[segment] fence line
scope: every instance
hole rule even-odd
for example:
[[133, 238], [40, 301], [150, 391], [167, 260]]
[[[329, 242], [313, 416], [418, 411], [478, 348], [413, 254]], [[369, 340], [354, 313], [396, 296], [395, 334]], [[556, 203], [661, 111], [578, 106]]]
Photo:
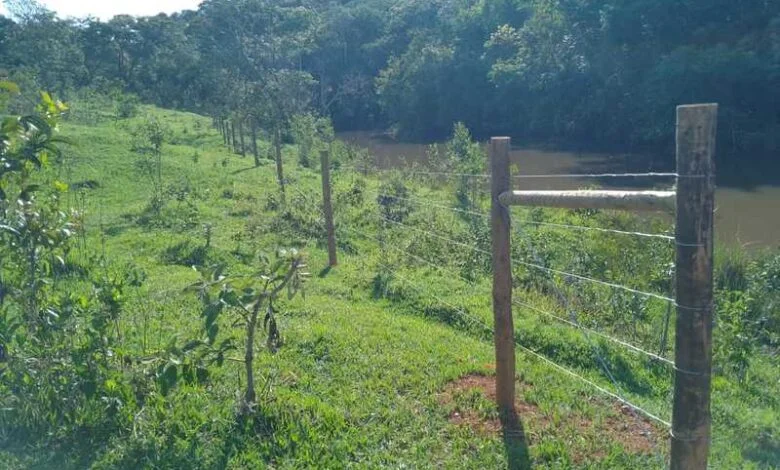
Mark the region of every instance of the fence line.
[[[549, 273], [602, 285], [615, 289], [622, 290], [638, 295], [673, 303], [674, 299], [657, 293], [647, 292], [610, 282], [600, 280], [577, 274], [567, 272], [545, 267], [537, 264], [512, 259], [512, 263], [540, 270]], [[414, 231], [446, 241], [454, 245], [466, 248], [479, 253], [491, 256], [490, 252], [442, 236], [395, 221], [379, 216], [382, 220], [405, 228]]]
[[[492, 329], [496, 352], [496, 395], [499, 411], [514, 411], [516, 344], [524, 352], [587, 384], [649, 418], [670, 428], [672, 469], [706, 470], [711, 434], [712, 307], [712, 224], [714, 209], [714, 181], [712, 164], [717, 123], [717, 104], [678, 106], [676, 129], [677, 172], [524, 174], [511, 175], [509, 157], [511, 142], [509, 138], [492, 138], [489, 145], [490, 165], [489, 175], [439, 171], [400, 170], [403, 175], [425, 175], [461, 178], [461, 186], [467, 178], [473, 192], [486, 187], [470, 180], [489, 179], [491, 196], [490, 223], [492, 234], [492, 253], [476, 245], [453, 240], [450, 234], [441, 235], [380, 215], [379, 239], [383, 257], [379, 264], [388, 270], [392, 268], [384, 262], [387, 247], [444, 271], [444, 267], [389, 244], [385, 232], [386, 224], [392, 224], [491, 257], [493, 269], [493, 303], [494, 325]], [[660, 208], [676, 211], [676, 236], [544, 222], [527, 221], [531, 225], [571, 230], [591, 231], [674, 241], [676, 249], [676, 281], [675, 298], [548, 267], [531, 244], [534, 262], [511, 259], [510, 205], [529, 205], [571, 208], [602, 208], [616, 210], [656, 210]], [[672, 304], [677, 308], [674, 361], [581, 325], [567, 295], [556, 284], [562, 280], [559, 276], [595, 284], [666, 302], [668, 307], [662, 343], [665, 344]], [[579, 329], [593, 349], [603, 369], [618, 393], [609, 390], [518, 342], [513, 325], [512, 305], [524, 307]], [[674, 372], [674, 399], [671, 423], [626, 400], [606, 361], [588, 335], [594, 334], [665, 364], [673, 365]], [[676, 186], [670, 191], [621, 192], [615, 191], [512, 191], [511, 181], [530, 179], [582, 179], [586, 178], [676, 178]], [[515, 266], [523, 266], [545, 272], [557, 295], [566, 306], [570, 319], [513, 299], [512, 272]], [[487, 214], [417, 199], [418, 205], [487, 218]], [[492, 330], [485, 322], [429, 292], [438, 301], [451, 307], [465, 320], [481, 326], [487, 332]], [[388, 195], [380, 188], [377, 194], [390, 200], [403, 200], [415, 202], [416, 198]], [[423, 294], [418, 285], [396, 272], [398, 278]], [[394, 169], [371, 168], [379, 175]], [[326, 186], [327, 170], [323, 176], [323, 193], [329, 192]], [[367, 174], [370, 167], [352, 169]]]
[[674, 366], [674, 362], [671, 360], [657, 354], [647, 351], [628, 342], [591, 328], [586, 327], [578, 323], [555, 314], [538, 308], [526, 303], [519, 301], [513, 299], [513, 304], [532, 310], [538, 313], [549, 317], [561, 322], [568, 324], [573, 327], [584, 330], [633, 351], [647, 356], [652, 359], [669, 365]]
[[[625, 173], [592, 173], [534, 174], [522, 174], [512, 175], [510, 179], [573, 179], [596, 178], [676, 178], [682, 176], [674, 172], [651, 172], [637, 173], [627, 172]], [[374, 167], [369, 170], [379, 172], [390, 172], [397, 171], [403, 174], [430, 175], [437, 176], [464, 177], [470, 178], [487, 179], [491, 178], [491, 174], [478, 174], [442, 171], [424, 171], [404, 169], [388, 168], [378, 168]], [[355, 167], [341, 167], [340, 170], [352, 170], [358, 173], [366, 170]]]
[[[650, 352], [628, 342], [612, 336], [598, 330], [586, 327], [576, 322], [517, 300], [512, 301], [517, 306], [527, 308], [545, 316], [549, 317], [578, 329], [584, 330], [616, 344], [626, 348], [636, 353], [642, 354], [654, 360], [673, 366], [674, 362], [657, 354]], [[391, 245], [387, 245], [390, 249], [400, 254], [406, 255], [423, 263], [445, 274], [454, 274], [465, 283], [470, 285], [476, 289], [476, 284], [457, 273], [420, 256], [414, 254]], [[346, 230], [366, 238], [379, 240], [374, 237], [363, 232], [350, 227], [345, 227]]]
[[[566, 374], [577, 379], [634, 410], [668, 428], [671, 428], [671, 423], [659, 417], [653, 413], [639, 406], [615, 393], [610, 391], [605, 388], [567, 368], [558, 364], [539, 353], [521, 344], [518, 340], [514, 342], [525, 352]], [[458, 315], [465, 320], [482, 327], [487, 333], [492, 334], [494, 330], [487, 323], [475, 316], [467, 314], [462, 308], [458, 307], [453, 304], [442, 299], [433, 293], [427, 292], [428, 295], [443, 304], [455, 310]], [[407, 278], [399, 274], [396, 269], [392, 274], [397, 277], [421, 294], [427, 294], [421, 288]], [[354, 230], [350, 228], [350, 230], [372, 240], [376, 240], [376, 238]], [[379, 264], [389, 270], [393, 267], [383, 263]]]
[[[674, 241], [675, 237], [669, 235], [620, 230], [586, 226], [532, 221], [527, 220], [522, 223], [538, 226], [581, 231], [590, 231], [640, 237], [662, 239], [670, 241]], [[480, 217], [489, 221], [490, 215], [486, 213], [446, 206], [443, 201], [438, 201], [422, 203], [424, 199], [415, 197], [403, 197], [381, 193], [377, 191], [371, 191], [371, 193], [379, 196], [412, 202], [424, 207], [443, 209], [458, 213]]]

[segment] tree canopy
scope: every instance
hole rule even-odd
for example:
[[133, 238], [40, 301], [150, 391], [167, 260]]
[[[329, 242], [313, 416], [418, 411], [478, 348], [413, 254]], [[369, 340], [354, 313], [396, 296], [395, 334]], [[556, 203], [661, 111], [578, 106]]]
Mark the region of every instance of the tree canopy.
[[118, 88], [164, 106], [252, 119], [262, 126], [310, 110], [331, 118], [337, 130], [391, 128], [408, 138], [428, 140], [446, 136], [454, 122], [464, 122], [476, 137], [507, 133], [524, 141], [630, 150], [666, 148], [673, 140], [673, 111], [676, 104], [695, 102], [721, 103], [721, 154], [733, 156], [772, 157], [779, 145], [780, 125], [780, 2], [705, 0], [205, 0], [196, 11], [149, 17], [117, 16], [109, 21], [61, 19], [30, 0], [14, 2], [15, 21], [0, 17], [0, 70], [22, 84], [56, 91], [63, 96], [82, 87]]

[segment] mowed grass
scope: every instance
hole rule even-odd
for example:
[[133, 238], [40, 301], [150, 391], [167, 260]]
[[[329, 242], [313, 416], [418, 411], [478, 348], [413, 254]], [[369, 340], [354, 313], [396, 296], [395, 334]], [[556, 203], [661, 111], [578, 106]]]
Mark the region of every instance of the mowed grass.
[[[194, 295], [181, 291], [199, 276], [189, 265], [193, 261], [229, 263], [231, 271], [250, 270], [253, 252], [291, 246], [305, 250], [312, 275], [305, 296], [283, 303], [279, 318], [284, 344], [275, 355], [262, 349], [256, 361], [260, 401], [255, 418], [237, 418], [237, 404], [244, 381], [241, 363], [230, 361], [215, 371], [206, 386], [181, 385], [166, 397], [156, 396], [137, 414], [132, 433], [92, 436], [91, 442], [75, 442], [59, 447], [18, 444], [0, 452], [0, 468], [529, 468], [664, 468], [669, 440], [663, 426], [653, 425], [588, 385], [517, 349], [518, 393], [524, 437], [506, 436], [488, 425], [497, 418], [487, 390], [450, 388], [461, 377], [492, 374], [494, 355], [489, 333], [457, 318], [459, 311], [491, 324], [490, 284], [485, 278], [471, 285], [430, 266], [407, 267], [384, 280], [376, 273], [391, 255], [349, 228], [376, 235], [371, 226], [339, 227], [340, 264], [329, 271], [317, 219], [297, 232], [278, 211], [278, 190], [273, 162], [265, 159], [260, 167], [228, 150], [208, 118], [144, 106], [140, 118], [88, 126], [67, 122], [61, 130], [79, 144], [67, 152], [69, 163], [57, 171], [73, 187], [94, 187], [70, 192], [71, 204], [86, 211], [86, 240], [76, 256], [104, 255], [116, 265], [130, 264], [145, 270], [146, 283], [133, 292], [122, 316], [123, 350], [139, 356], [162, 349], [173, 338], [188, 339], [199, 333], [199, 305]], [[138, 155], [131, 150], [131, 130], [147, 116], [155, 116], [171, 130], [163, 150], [163, 181], [172, 191], [161, 218], [148, 216], [152, 184], [137, 167]], [[578, 351], [584, 347], [581, 335], [517, 310], [518, 339], [546, 352]], [[640, 359], [624, 360], [639, 385], [625, 390], [629, 397], [668, 420], [669, 388]], [[296, 167], [295, 147], [287, 146], [284, 151], [288, 204], [319, 204], [319, 173]], [[730, 416], [753, 411], [748, 423], [757, 431], [776, 425], [777, 403], [760, 395], [751, 404], [730, 384], [721, 384], [731, 405], [718, 408]], [[771, 468], [771, 453], [746, 461], [748, 445], [733, 445], [728, 438], [714, 440], [714, 468]], [[596, 366], [578, 372], [605, 386], [605, 379]], [[350, 177], [336, 175], [336, 197], [348, 189]], [[528, 300], [540, 306], [550, 301], [540, 295]], [[211, 238], [208, 250], [198, 249], [206, 244], [206, 225]]]

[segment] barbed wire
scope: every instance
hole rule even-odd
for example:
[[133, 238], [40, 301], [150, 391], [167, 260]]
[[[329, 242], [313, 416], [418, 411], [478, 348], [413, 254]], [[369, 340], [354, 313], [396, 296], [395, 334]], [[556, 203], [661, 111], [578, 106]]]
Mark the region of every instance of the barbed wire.
[[[567, 325], [580, 329], [584, 329], [589, 332], [630, 350], [636, 353], [644, 354], [652, 359], [674, 366], [674, 362], [657, 354], [650, 352], [628, 342], [612, 336], [598, 330], [592, 329], [550, 312], [538, 308], [526, 303], [517, 300], [513, 298], [513, 302], [516, 306], [530, 309], [542, 315], [547, 316]], [[475, 288], [476, 284], [459, 274], [420, 256], [414, 254], [391, 245], [387, 247], [396, 252], [408, 256], [448, 275], [455, 274], [459, 279]], [[349, 231], [365, 238], [380, 240], [364, 232], [348, 227], [344, 227]]]
[[[653, 413], [633, 403], [627, 399], [605, 388], [565, 367], [558, 364], [539, 353], [523, 345], [519, 341], [515, 340], [516, 345], [520, 347], [523, 351], [537, 358], [559, 370], [577, 379], [634, 410], [659, 423], [671, 429], [671, 423], [659, 417]], [[493, 334], [493, 329], [483, 320], [473, 315], [470, 315], [460, 308], [432, 293], [426, 293], [439, 302], [450, 307], [462, 318], [481, 327], [488, 333]], [[420, 294], [425, 294], [419, 286], [394, 270], [392, 274], [414, 289]], [[362, 233], [355, 232], [371, 240], [376, 240], [376, 238]], [[386, 269], [391, 270], [392, 266], [380, 262], [380, 265]]]
[[[643, 291], [611, 282], [600, 280], [577, 274], [545, 267], [541, 265], [512, 259], [512, 263], [532, 268], [549, 273], [593, 283], [619, 290], [623, 290], [634, 294], [669, 302], [675, 302], [672, 298], [655, 293]], [[413, 231], [437, 238], [457, 246], [463, 247], [476, 252], [491, 256], [493, 254], [485, 250], [438, 235], [431, 232], [415, 228], [403, 223], [380, 216], [382, 220], [396, 225], [401, 226]]]
[[[537, 226], [572, 230], [583, 231], [590, 231], [640, 237], [662, 239], [670, 241], [675, 241], [675, 237], [670, 235], [648, 233], [633, 231], [628, 231], [612, 229], [608, 229], [597, 227], [533, 221], [524, 221], [524, 223]], [[413, 197], [403, 197], [385, 194], [377, 191], [370, 191], [372, 195], [389, 198], [393, 198], [418, 204], [420, 206], [447, 210], [458, 213], [480, 217], [486, 220], [490, 220], [490, 214], [447, 206], [444, 201], [437, 201], [422, 203], [424, 199]]]
[[[511, 175], [510, 178], [515, 179], [572, 179], [595, 178], [675, 178], [684, 177], [687, 175], [681, 175], [675, 172], [628, 172], [624, 173], [576, 173], [544, 174], [519, 174]], [[464, 177], [486, 179], [490, 179], [493, 175], [487, 174], [451, 172], [443, 171], [424, 171], [405, 168], [375, 168], [366, 169], [351, 167], [340, 167], [341, 170], [351, 170], [357, 172], [373, 171], [378, 172], [392, 172], [396, 171], [400, 173], [441, 176]]]

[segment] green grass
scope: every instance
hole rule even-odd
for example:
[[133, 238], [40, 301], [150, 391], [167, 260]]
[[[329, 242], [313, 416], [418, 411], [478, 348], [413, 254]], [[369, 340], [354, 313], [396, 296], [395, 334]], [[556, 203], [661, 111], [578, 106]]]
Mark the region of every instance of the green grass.
[[[57, 171], [72, 186], [95, 186], [71, 193], [71, 204], [86, 210], [86, 248], [73, 255], [78, 258], [102, 252], [117, 264], [129, 263], [143, 269], [149, 278], [133, 293], [122, 315], [123, 350], [138, 356], [161, 349], [172, 337], [189, 338], [199, 328], [198, 299], [181, 289], [198, 279], [191, 262], [227, 262], [237, 271], [250, 269], [253, 251], [273, 251], [278, 245], [304, 248], [312, 275], [304, 297], [284, 303], [279, 323], [285, 343], [276, 355], [261, 350], [256, 365], [262, 387], [259, 412], [252, 418], [236, 418], [242, 364], [228, 361], [205, 386], [181, 385], [165, 398], [154, 394], [136, 416], [131, 431], [103, 434], [95, 430], [89, 439], [14, 439], [13, 430], [5, 430], [0, 451], [0, 468], [429, 468], [500, 468], [524, 463], [516, 442], [451, 421], [452, 410], [472, 408], [487, 421], [493, 415], [490, 403], [478, 392], [465, 392], [450, 404], [441, 399], [448, 384], [467, 374], [490, 374], [494, 358], [490, 335], [460, 318], [460, 310], [491, 325], [490, 282], [486, 273], [453, 254], [453, 248], [388, 228], [392, 247], [413, 252], [442, 266], [442, 270], [406, 259], [349, 229], [377, 237], [376, 205], [369, 193], [364, 204], [351, 204], [342, 197], [353, 187], [356, 176], [335, 174], [340, 265], [328, 271], [319, 214], [319, 176], [315, 171], [297, 168], [294, 146], [284, 148], [290, 212], [286, 215], [274, 209], [278, 202], [275, 168], [269, 159], [256, 169], [251, 158], [230, 154], [206, 117], [144, 106], [143, 114], [158, 117], [171, 131], [163, 151], [163, 181], [183, 196], [171, 199], [158, 218], [147, 209], [153, 186], [137, 169], [128, 131], [144, 118], [87, 125], [67, 122], [61, 130], [79, 144], [68, 152], [68, 164]], [[664, 468], [668, 444], [662, 427], [656, 427], [646, 452], [636, 452], [629, 442], [638, 418], [625, 418], [619, 404], [581, 382], [518, 349], [518, 398], [535, 411], [521, 418], [530, 447], [528, 461], [538, 468]], [[772, 468], [780, 456], [777, 440], [780, 408], [774, 395], [780, 374], [770, 358], [761, 357], [751, 367], [751, 382], [740, 385], [725, 377], [714, 378], [715, 439], [712, 452], [713, 468]], [[581, 333], [517, 307], [517, 341], [605, 387], [612, 387], [598, 367], [593, 350]], [[599, 341], [628, 399], [669, 420], [671, 406], [669, 370]], [[632, 255], [607, 242], [535, 232], [539, 245], [583, 247], [630, 263], [645, 246], [637, 245]], [[528, 282], [517, 290], [521, 300], [565, 316], [551, 295], [539, 293], [530, 274], [521, 270], [515, 276]], [[415, 212], [404, 222], [423, 229], [466, 226], [455, 214]], [[445, 190], [416, 188], [417, 193], [449, 199]], [[634, 282], [624, 271], [606, 269], [602, 274], [616, 274], [619, 281]], [[204, 224], [212, 225], [211, 247], [205, 250]], [[650, 320], [664, 314], [661, 306], [647, 306]], [[391, 264], [396, 274], [379, 275], [381, 263]], [[636, 287], [651, 289], [657, 274]], [[595, 292], [596, 301], [606, 299], [607, 293]], [[475, 277], [473, 286], [459, 275]], [[380, 183], [368, 177], [369, 189]]]

